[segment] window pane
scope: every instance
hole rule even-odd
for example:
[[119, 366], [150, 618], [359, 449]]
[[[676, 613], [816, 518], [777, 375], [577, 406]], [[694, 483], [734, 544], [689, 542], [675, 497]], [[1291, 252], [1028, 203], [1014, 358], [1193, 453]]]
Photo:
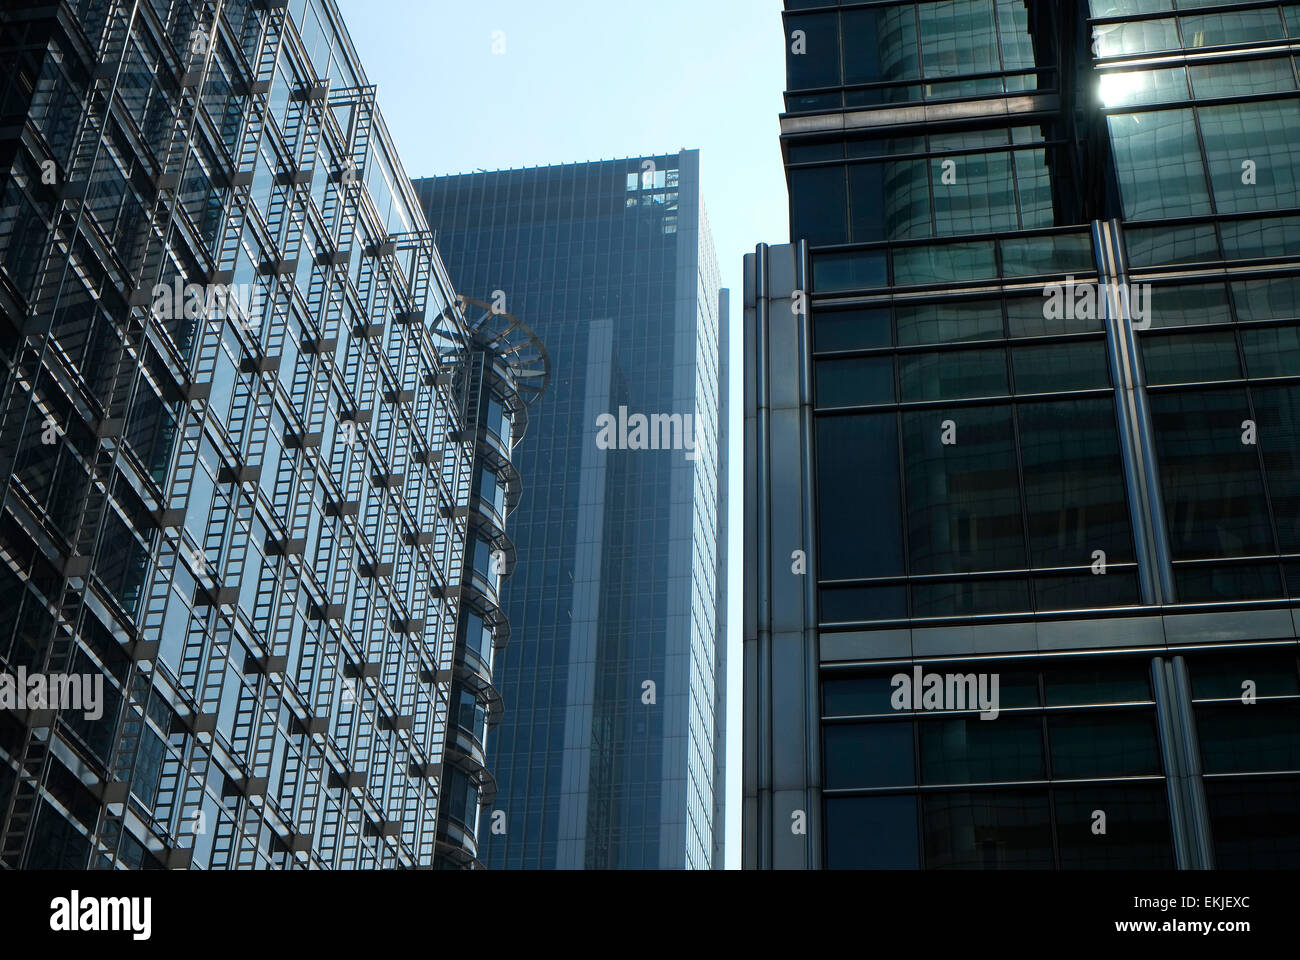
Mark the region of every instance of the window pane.
[[943, 353], [904, 355], [900, 361], [900, 380], [903, 402], [912, 402], [1000, 396], [1010, 393], [1007, 377], [1005, 350], [951, 350]]
[[1152, 328], [1184, 326], [1196, 324], [1225, 323], [1231, 322], [1232, 316], [1228, 301], [1226, 285], [1220, 284], [1191, 284], [1172, 286], [1152, 286], [1148, 303]]
[[[1016, 183], [1019, 196], [1022, 227], [1026, 229], [1056, 226], [1057, 222], [1052, 177], [1047, 165], [1044, 149], [1016, 150], [1012, 156], [1016, 171]], [[1010, 266], [1007, 275], [1012, 275]]]
[[[840, 82], [840, 52], [838, 15], [831, 13], [805, 15], [788, 18], [786, 36], [788, 89], [793, 90], [833, 86]], [[802, 30], [802, 39], [796, 34]]]
[[823, 623], [848, 623], [907, 618], [906, 586], [900, 585], [885, 585], [862, 587], [827, 587], [819, 590], [820, 618]]
[[1092, 565], [1094, 551], [1104, 550], [1107, 562], [1125, 562], [1133, 558], [1131, 527], [1113, 405], [1109, 397], [1022, 405], [1019, 409], [1021, 447], [1033, 566], [1041, 567]]
[[[1062, 310], [1049, 311], [1060, 316], [1049, 317], [1047, 308], [1048, 298], [1043, 295], [1024, 297], [1012, 297], [1007, 299], [1008, 325], [1010, 336], [1014, 338], [1046, 336], [1103, 330], [1103, 322], [1098, 311], [1075, 311], [1075, 317], [1067, 317], [1068, 311]], [[1086, 317], [1079, 314], [1093, 314]]]
[[999, 300], [987, 301], [936, 303], [897, 307], [895, 313], [900, 346], [993, 339], [1001, 339], [1003, 335], [1002, 309]]
[[1197, 705], [1194, 709], [1199, 736], [1204, 773], [1208, 774], [1300, 769], [1300, 710], [1294, 702], [1259, 702], [1252, 704], [1238, 703], [1221, 705]]
[[984, 153], [935, 158], [929, 163], [933, 186], [937, 235], [959, 235], [1016, 229], [1019, 225], [1009, 153]]
[[1052, 756], [1052, 772], [1055, 779], [1064, 779], [1159, 774], [1162, 770], [1155, 723], [1151, 713], [1119, 713], [1098, 711], [1080, 715], [1050, 715], [1048, 719]]
[[847, 238], [847, 199], [843, 167], [795, 168], [789, 171], [791, 203], [791, 240], [805, 239], [811, 244], [845, 242]]
[[1152, 699], [1148, 661], [1127, 661], [1107, 663], [1086, 663], [1048, 668], [1044, 673], [1047, 702], [1049, 706], [1059, 706], [1148, 701]]
[[1141, 601], [1136, 572], [1109, 568], [1106, 574], [1047, 574], [1035, 576], [1033, 581], [1036, 611], [1057, 611], [1115, 607], [1133, 605]]
[[919, 865], [919, 851], [917, 841], [917, 801], [915, 795], [875, 797], [833, 797], [826, 800], [826, 862], [828, 869], [916, 869]]
[[[1054, 790], [1057, 834], [1063, 869], [1138, 869], [1167, 870], [1175, 867], [1172, 847], [1167, 796], [1163, 784]], [[1105, 814], [1105, 834], [1095, 834], [1096, 810]]]
[[1107, 118], [1119, 177], [1126, 219], [1135, 219], [1189, 216], [1211, 212], [1204, 168], [1191, 110], [1168, 110], [1148, 113], [1113, 115]]
[[[1297, 180], [1295, 158], [1300, 149], [1300, 106], [1293, 99], [1216, 107], [1200, 108], [1199, 113], [1215, 200], [1220, 212], [1226, 213], [1300, 206], [1300, 184]], [[1248, 178], [1243, 164], [1252, 163], [1253, 178]]]
[[1178, 49], [1179, 43], [1175, 19], [1165, 19], [1099, 25], [1094, 30], [1098, 55], [1102, 57], [1113, 57], [1127, 54]]
[[1285, 594], [1277, 564], [1238, 564], [1175, 566], [1175, 581], [1179, 600], [1183, 602], [1213, 602], [1239, 600], [1284, 598]]
[[826, 786], [830, 789], [908, 785], [916, 783], [913, 742], [913, 726], [911, 722], [894, 721], [862, 724], [830, 724], [823, 728]]
[[952, 793], [930, 794], [922, 798], [926, 869], [1049, 869], [1054, 865], [1048, 799], [1045, 791], [982, 791], [974, 793]]
[[827, 579], [850, 579], [903, 574], [896, 417], [895, 413], [818, 419], [817, 444], [819, 575]]
[[1219, 333], [1148, 336], [1141, 339], [1141, 350], [1148, 383], [1154, 385], [1241, 379], [1242, 373], [1235, 336], [1231, 331]]
[[819, 408], [830, 408], [894, 402], [895, 396], [892, 356], [875, 356], [854, 359], [819, 361], [816, 366], [816, 401]]
[[1243, 423], [1249, 416], [1249, 407], [1241, 390], [1153, 394], [1150, 398], [1171, 549], [1176, 558], [1250, 556], [1274, 551], [1256, 447], [1242, 443]]
[[990, 279], [997, 275], [993, 244], [984, 242], [971, 242], [898, 248], [894, 252], [895, 285], [937, 283], [948, 283], [970, 280]]
[[1017, 394], [1048, 393], [1109, 387], [1110, 381], [1104, 340], [1085, 341], [1018, 347], [1012, 351], [1015, 385]]
[[925, 77], [944, 77], [997, 72], [1000, 68], [996, 27], [992, 0], [942, 0], [919, 4], [923, 64]]
[[1281, 548], [1284, 552], [1300, 552], [1300, 385], [1254, 387], [1253, 393], [1260, 436], [1259, 440]]
[[1100, 75], [1099, 86], [1100, 101], [1104, 107], [1111, 108], [1185, 100], [1189, 96], [1185, 68], [1172, 69], [1105, 72]]
[[885, 255], [883, 251], [824, 254], [813, 256], [814, 287], [820, 293], [841, 292], [858, 289], [866, 289], [885, 286], [888, 282]]
[[912, 616], [918, 618], [932, 618], [1020, 612], [1032, 609], [1028, 580], [1003, 578], [985, 579], [970, 578], [957, 581], [913, 581], [911, 588], [912, 604]]
[[[1225, 222], [1221, 224], [1224, 252], [1227, 259], [1242, 259], [1300, 255], [1300, 217], [1284, 217], [1271, 219], [1253, 219]], [[1296, 284], [1294, 278], [1286, 278], [1281, 281], [1254, 281], [1243, 284], [1234, 284], [1234, 289], [1243, 286], [1269, 285], [1275, 283], [1289, 283], [1294, 288]]]
[[845, 84], [852, 84], [916, 79], [920, 77], [919, 54], [914, 6], [908, 4], [889, 8], [843, 11], [842, 26], [845, 49], [850, 52], [845, 64]]
[[1001, 241], [1004, 277], [1082, 273], [1096, 270], [1091, 240], [1087, 234], [1058, 234], [1047, 236], [1008, 239]]
[[890, 682], [894, 671], [886, 673], [845, 677], [832, 677], [823, 681], [823, 716], [841, 716], [875, 714], [896, 714], [890, 699], [894, 689]]
[[926, 784], [949, 784], [1042, 779], [1045, 775], [1041, 718], [1010, 715], [1002, 715], [992, 720], [970, 717], [926, 721], [921, 724], [921, 750], [922, 782]]
[[1251, 683], [1256, 697], [1300, 695], [1300, 682], [1297, 678], [1297, 663], [1295, 649], [1278, 650], [1272, 649], [1253, 653], [1245, 653], [1188, 658], [1193, 698], [1241, 698], [1247, 689], [1247, 682]]
[[1131, 266], [1138, 267], [1202, 262], [1220, 259], [1221, 255], [1213, 224], [1199, 224], [1182, 227], [1165, 227], [1128, 231], [1126, 235], [1126, 245]]
[[1195, 48], [1262, 41], [1282, 38], [1284, 34], [1281, 17], [1277, 7], [1270, 8], [1180, 17], [1184, 48]]
[[1010, 406], [923, 411], [904, 414], [904, 444], [911, 573], [938, 573], [986, 569], [1015, 569], [1023, 566], [1026, 558]]
[[1300, 318], [1300, 278], [1291, 277], [1242, 282], [1231, 285], [1237, 310], [1238, 319], [1243, 322], [1260, 320]]
[[1228, 780], [1208, 780], [1205, 786], [1215, 850], [1216, 867], [1223, 870], [1244, 869], [1292, 869], [1300, 859], [1300, 779], [1234, 779]]
[[1295, 83], [1291, 62], [1287, 57], [1265, 60], [1241, 61], [1224, 64], [1216, 64], [1191, 67], [1191, 77], [1196, 99], [1244, 96], [1273, 92], [1281, 92], [1295, 89]]
[[926, 163], [922, 160], [881, 163], [857, 164], [848, 168], [851, 201], [852, 237], [853, 242], [866, 242], [922, 238], [932, 236], [930, 187]]
[[868, 310], [841, 310], [815, 309], [813, 313], [815, 348], [816, 352], [828, 352], [892, 346], [891, 314], [888, 309]]

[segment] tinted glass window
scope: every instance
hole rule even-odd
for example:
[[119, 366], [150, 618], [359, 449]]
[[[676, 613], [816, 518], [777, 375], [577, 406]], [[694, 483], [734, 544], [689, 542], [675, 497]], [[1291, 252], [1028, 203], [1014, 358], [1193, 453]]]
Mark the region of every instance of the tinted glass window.
[[1199, 705], [1194, 708], [1201, 749], [1204, 773], [1227, 773], [1300, 769], [1300, 710], [1294, 702], [1259, 702], [1252, 704], [1238, 702], [1220, 705]]
[[1054, 865], [1048, 798], [1045, 791], [1004, 791], [926, 794], [922, 799], [925, 858], [925, 866], [930, 869], [1049, 869]]
[[1013, 569], [1023, 566], [1026, 560], [1011, 413], [1008, 406], [923, 411], [904, 414], [904, 446], [909, 542], [913, 573], [936, 573], [983, 569]]
[[805, 239], [811, 244], [821, 244], [847, 241], [847, 197], [843, 167], [792, 168], [789, 173], [791, 204], [791, 239]]
[[915, 774], [912, 722], [877, 722], [866, 724], [834, 724], [823, 727], [826, 787], [831, 788], [895, 786], [916, 783]]
[[1037, 717], [1001, 715], [994, 719], [967, 717], [926, 721], [921, 724], [922, 783], [929, 784], [970, 783], [1041, 779], [1045, 776], [1041, 720]]
[[817, 422], [817, 452], [819, 575], [827, 579], [844, 579], [903, 574], [902, 536], [899, 500], [897, 416], [891, 413], [860, 416], [823, 418]]
[[917, 801], [914, 795], [873, 797], [835, 797], [826, 799], [826, 864], [829, 869], [916, 869], [919, 865], [919, 853], [917, 841]]
[[1154, 720], [1150, 713], [1093, 712], [1080, 715], [1052, 715], [1048, 717], [1053, 778], [1061, 779], [1159, 774], [1162, 770]]
[[1256, 447], [1243, 442], [1243, 424], [1249, 417], [1249, 406], [1241, 390], [1152, 394], [1150, 398], [1171, 547], [1178, 558], [1255, 555], [1274, 551]]
[[[1053, 790], [1060, 864], [1063, 869], [1174, 869], [1174, 863], [1166, 793], [1163, 785], [1130, 785]], [[1098, 812], [1104, 815], [1105, 833], [1099, 833], [1093, 828], [1099, 823]]]

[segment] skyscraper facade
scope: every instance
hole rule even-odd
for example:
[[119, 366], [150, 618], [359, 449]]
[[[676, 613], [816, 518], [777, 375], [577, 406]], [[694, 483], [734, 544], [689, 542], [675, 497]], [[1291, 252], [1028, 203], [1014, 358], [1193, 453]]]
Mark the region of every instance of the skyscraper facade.
[[[517, 372], [466, 322], [333, 0], [151, 0], [8, 3], [0, 14], [0, 164], [0, 300], [2, 352], [0, 526], [0, 862], [11, 868], [367, 868], [474, 864], [478, 815], [473, 752], [474, 706], [450, 705], [465, 687], [461, 638], [510, 562], [501, 534], [505, 511], [477, 507], [474, 491], [509, 474], [511, 423], [522, 414]], [[500, 552], [491, 578], [466, 571], [466, 539]], [[478, 421], [496, 401], [493, 464], [483, 475]]]
[[513, 636], [496, 667], [503, 704], [487, 740], [498, 787], [482, 857], [490, 868], [708, 868], [721, 851], [720, 686], [725, 680], [725, 642], [719, 622], [726, 594], [719, 547], [725, 503], [720, 484], [721, 426], [725, 419], [726, 308], [700, 192], [697, 152], [672, 155], [433, 178], [415, 184], [457, 288], [523, 320], [551, 354], [551, 387], [533, 409], [533, 425], [518, 449], [517, 466], [530, 482], [512, 521], [518, 568], [503, 597]]
[[1300, 163], [1300, 6], [1155, 0], [957, 0], [884, 4], [787, 0], [788, 88], [781, 140], [790, 191], [792, 243], [746, 257], [746, 754], [743, 864], [750, 867], [1033, 868], [1235, 868], [1290, 865], [1300, 850], [1300, 693], [1295, 606], [1300, 599], [1300, 349]]

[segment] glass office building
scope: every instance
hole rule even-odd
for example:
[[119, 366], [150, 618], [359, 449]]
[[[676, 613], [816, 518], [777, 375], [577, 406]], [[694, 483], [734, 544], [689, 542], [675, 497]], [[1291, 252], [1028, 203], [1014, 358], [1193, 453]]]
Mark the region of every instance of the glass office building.
[[[77, 0], [73, 3], [9, 2], [0, 14], [0, 160], [6, 173], [0, 205], [0, 434], [5, 461], [0, 498], [0, 705], [0, 863], [27, 868], [368, 868], [474, 864], [476, 796], [474, 696], [466, 708], [460, 637], [510, 564], [501, 532], [506, 508], [478, 508], [474, 492], [504, 476], [518, 495], [508, 439], [521, 405], [516, 371], [466, 322], [333, 0]], [[488, 576], [466, 581], [466, 542], [490, 541], [507, 561]], [[497, 403], [491, 466], [482, 468], [478, 412], [490, 393]], [[15, 679], [44, 676], [50, 696], [14, 696]]]
[[[1300, 4], [1162, 0], [952, 0], [898, 4], [787, 0], [788, 88], [781, 140], [790, 190], [792, 245], [760, 248], [746, 260], [746, 753], [743, 864], [758, 868], [1251, 868], [1292, 865], [1300, 851], [1300, 688], [1296, 610], [1300, 605], [1300, 156]], [[996, 715], [971, 707], [977, 684], [997, 679]], [[931, 674], [943, 684], [934, 697], [901, 695]]]
[[503, 596], [513, 635], [495, 668], [503, 703], [487, 741], [498, 786], [482, 857], [490, 868], [707, 868], [720, 859], [722, 734], [719, 687], [725, 680], [724, 577], [719, 546], [725, 509], [719, 453], [725, 442], [726, 308], [700, 193], [698, 152], [671, 155], [432, 178], [415, 184], [456, 287], [515, 316], [536, 331], [551, 356], [550, 390], [532, 409], [533, 425], [518, 449], [517, 466], [530, 482], [511, 524], [519, 565]]

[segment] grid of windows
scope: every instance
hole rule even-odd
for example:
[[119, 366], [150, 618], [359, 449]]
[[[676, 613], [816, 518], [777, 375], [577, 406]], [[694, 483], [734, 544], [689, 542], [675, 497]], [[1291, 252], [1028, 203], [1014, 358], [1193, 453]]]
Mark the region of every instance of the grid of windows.
[[0, 15], [6, 115], [26, 117], [0, 204], [0, 267], [5, 375], [0, 427], [10, 459], [4, 480], [0, 576], [9, 602], [0, 618], [0, 664], [103, 675], [106, 701], [102, 718], [67, 711], [20, 728], [4, 716], [3, 861], [26, 866], [370, 867], [434, 863], [438, 793], [457, 607], [451, 589], [461, 572], [471, 447], [455, 439], [461, 405], [446, 377], [466, 336], [450, 285], [332, 0], [294, 0], [286, 6], [234, 0], [218, 10], [163, 1], [137, 4], [76, 3], [71, 33], [62, 19]]
[[[834, 868], [1021, 869], [1034, 868], [1170, 868], [1173, 860], [1154, 704], [1146, 659], [1122, 657], [1103, 660], [922, 662], [923, 669], [949, 675], [997, 675], [1000, 712], [987, 720], [975, 712], [894, 710], [892, 674], [911, 674], [911, 666], [825, 672], [822, 685], [827, 867]], [[878, 836], [871, 826], [897, 831], [883, 848], [865, 838]]]
[[[489, 753], [500, 784], [494, 809], [504, 813], [504, 831], [484, 838], [487, 866], [519, 869], [709, 867], [715, 845], [715, 716], [720, 609], [726, 605], [717, 567], [723, 501], [719, 492], [722, 334], [717, 266], [699, 192], [698, 157], [688, 150], [678, 155], [427, 179], [415, 183], [457, 286], [485, 298], [501, 290], [508, 309], [539, 333], [553, 361], [552, 387], [539, 402], [516, 457], [529, 489], [511, 523], [520, 558], [515, 575], [502, 591], [513, 634], [496, 667], [505, 709], [489, 735]], [[699, 441], [699, 458], [688, 461], [684, 450], [597, 449], [597, 415], [691, 413]], [[654, 704], [647, 701], [646, 681], [654, 682]]]
[[[821, 688], [804, 703], [820, 704], [822, 771], [824, 833], [796, 856], [774, 811], [766, 855], [773, 863], [912, 868], [1274, 866], [1293, 856], [1297, 776], [1294, 606], [1300, 585], [1296, 538], [1300, 291], [1300, 198], [1295, 181], [1300, 77], [1291, 44], [1300, 33], [1296, 4], [1202, 0], [1093, 0], [1062, 24], [1062, 4], [1032, 3], [1023, 23], [1009, 4], [788, 2], [789, 85], [782, 143], [791, 187], [792, 239], [808, 241], [808, 311], [796, 314], [810, 339], [811, 477], [781, 477], [815, 499], [816, 609], [784, 608], [780, 622], [820, 626]], [[1004, 708], [995, 721], [940, 710], [896, 711], [889, 702], [889, 676], [914, 667], [1001, 674]], [[1109, 310], [1051, 312], [1043, 302], [1056, 284], [1117, 284]], [[1166, 768], [1186, 769], [1193, 750], [1204, 775], [1193, 783], [1164, 782]], [[1008, 88], [1009, 71], [1037, 69], [1038, 90]], [[1007, 59], [1008, 27], [1033, 52], [1027, 60]], [[795, 40], [833, 53], [815, 65], [791, 46]], [[980, 204], [962, 197], [960, 175], [976, 172]], [[1093, 672], [1114, 686], [1073, 699]], [[766, 719], [803, 717], [774, 696]], [[970, 86], [930, 90], [945, 69]], [[790, 744], [759, 733], [757, 745], [774, 755]], [[942, 98], [964, 101], [900, 110], [897, 103]], [[768, 603], [789, 601], [774, 573]], [[1108, 815], [1105, 835], [1089, 830], [1096, 810]], [[782, 287], [757, 293], [774, 303], [791, 294]], [[1167, 728], [1173, 721], [1194, 732], [1185, 743]]]

